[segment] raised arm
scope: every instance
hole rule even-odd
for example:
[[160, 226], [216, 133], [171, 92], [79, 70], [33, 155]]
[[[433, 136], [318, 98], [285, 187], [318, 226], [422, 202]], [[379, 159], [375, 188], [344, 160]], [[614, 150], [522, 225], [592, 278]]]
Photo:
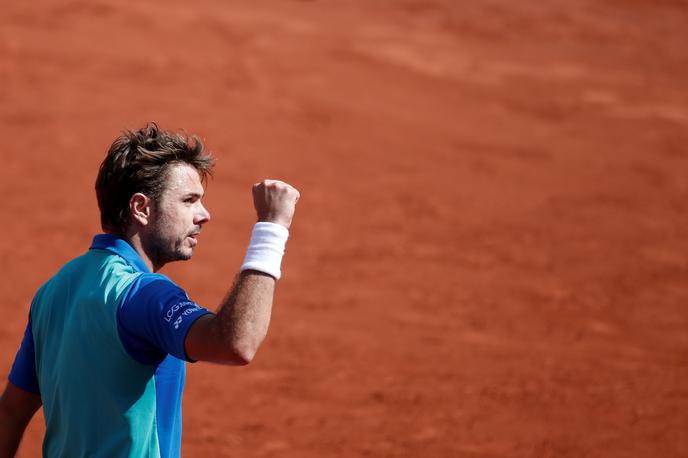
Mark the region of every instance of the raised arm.
[[28, 392], [8, 382], [4, 392], [0, 398], [0, 457], [5, 458], [14, 457], [25, 429], [32, 417], [42, 404], [40, 395]]
[[279, 266], [288, 228], [290, 227], [299, 193], [295, 188], [281, 181], [266, 180], [253, 186], [253, 199], [259, 222], [272, 224], [256, 226], [245, 262], [240, 273], [220, 307], [216, 315], [207, 315], [200, 318], [190, 328], [185, 341], [185, 350], [190, 359], [208, 361], [224, 364], [245, 365], [251, 361], [266, 335], [270, 321], [275, 284], [280, 274]]

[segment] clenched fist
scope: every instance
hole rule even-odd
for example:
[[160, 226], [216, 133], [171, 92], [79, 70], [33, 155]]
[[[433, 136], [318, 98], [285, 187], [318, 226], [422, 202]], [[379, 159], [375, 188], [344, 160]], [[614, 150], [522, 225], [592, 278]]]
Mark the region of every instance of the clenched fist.
[[261, 182], [254, 184], [252, 188], [254, 204], [259, 222], [270, 222], [282, 225], [287, 228], [290, 227], [295, 210], [295, 206], [300, 197], [300, 193], [295, 188], [288, 184], [277, 180], [264, 180]]

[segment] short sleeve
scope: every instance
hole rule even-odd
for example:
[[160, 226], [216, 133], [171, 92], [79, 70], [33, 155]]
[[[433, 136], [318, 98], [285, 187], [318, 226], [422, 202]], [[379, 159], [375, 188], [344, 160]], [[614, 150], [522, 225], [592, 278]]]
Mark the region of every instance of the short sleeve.
[[132, 285], [118, 308], [118, 331], [123, 345], [129, 354], [138, 361], [145, 364], [159, 364], [169, 354], [182, 360], [191, 361], [185, 353], [184, 344], [186, 336], [191, 326], [198, 318], [211, 312], [191, 301], [186, 292], [166, 277], [158, 274], [143, 274]]
[[24, 390], [36, 394], [40, 394], [39, 386], [35, 364], [35, 350], [31, 326], [31, 318], [29, 317], [22, 342], [16, 356], [10, 373], [8, 378], [11, 383]]

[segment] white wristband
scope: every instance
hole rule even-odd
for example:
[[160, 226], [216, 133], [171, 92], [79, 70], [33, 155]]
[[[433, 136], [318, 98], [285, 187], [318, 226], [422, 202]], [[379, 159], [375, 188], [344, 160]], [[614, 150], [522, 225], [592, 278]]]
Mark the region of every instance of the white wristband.
[[269, 222], [258, 222], [254, 226], [249, 246], [243, 263], [241, 267], [241, 271], [248, 270], [254, 270], [262, 272], [272, 276], [277, 280], [281, 277], [280, 267], [289, 233], [288, 229], [281, 225]]

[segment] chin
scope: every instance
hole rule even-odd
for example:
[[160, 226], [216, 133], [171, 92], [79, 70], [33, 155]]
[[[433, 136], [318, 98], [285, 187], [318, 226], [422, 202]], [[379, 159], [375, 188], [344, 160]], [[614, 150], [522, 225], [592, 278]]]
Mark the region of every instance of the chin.
[[177, 252], [177, 256], [176, 260], [184, 261], [189, 260], [192, 258], [193, 253], [192, 249], [187, 251], [185, 250], [178, 253]]
[[191, 259], [193, 252], [192, 248], [180, 247], [175, 248], [177, 249], [169, 250], [164, 257], [165, 259], [165, 263], [180, 261], [185, 261]]

